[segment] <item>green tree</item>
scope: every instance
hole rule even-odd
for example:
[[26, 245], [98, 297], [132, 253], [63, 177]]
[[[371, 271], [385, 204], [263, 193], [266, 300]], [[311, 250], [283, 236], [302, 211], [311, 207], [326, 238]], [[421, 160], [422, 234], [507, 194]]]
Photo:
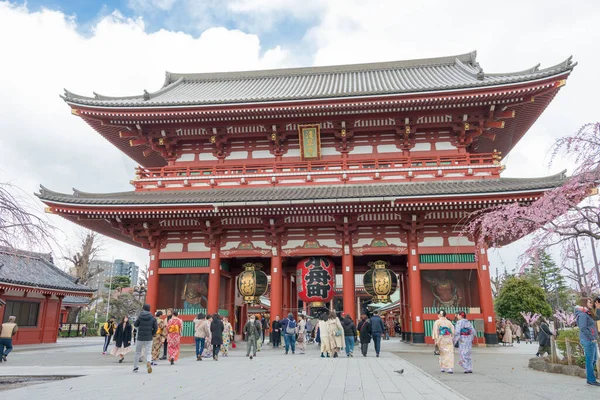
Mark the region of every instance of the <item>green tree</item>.
[[569, 289], [566, 283], [565, 277], [561, 273], [561, 269], [556, 264], [549, 254], [542, 250], [537, 257], [530, 260], [530, 265], [524, 276], [533, 284], [542, 288], [549, 303], [556, 309], [567, 309], [569, 304]]
[[543, 316], [548, 317], [552, 315], [552, 309], [546, 299], [546, 295], [541, 287], [535, 285], [528, 279], [524, 277], [510, 277], [507, 278], [496, 299], [495, 304], [496, 311], [499, 316], [513, 320], [523, 322], [523, 319], [520, 313], [521, 311], [538, 313]]
[[114, 316], [119, 320], [124, 316], [133, 316], [137, 314], [142, 309], [142, 304], [138, 298], [131, 293], [120, 293], [116, 296], [111, 296], [110, 307], [109, 315]]
[[105, 282], [105, 287], [114, 290], [121, 292], [123, 288], [125, 288], [130, 287], [131, 283], [130, 277], [126, 276], [115, 276], [111, 278], [113, 279], [107, 279]]

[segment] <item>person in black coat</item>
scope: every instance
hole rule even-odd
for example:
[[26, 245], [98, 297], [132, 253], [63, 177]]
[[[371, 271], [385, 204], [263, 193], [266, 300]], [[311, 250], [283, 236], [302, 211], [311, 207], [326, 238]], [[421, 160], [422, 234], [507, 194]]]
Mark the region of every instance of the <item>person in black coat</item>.
[[341, 322], [344, 331], [345, 343], [345, 350], [348, 357], [353, 357], [353, 354], [355, 342], [355, 337], [357, 332], [356, 327], [352, 319], [349, 314], [346, 314]]
[[368, 346], [371, 340], [372, 336], [371, 327], [371, 323], [366, 314], [362, 314], [361, 321], [358, 325], [358, 329], [360, 333], [361, 352], [365, 358], [367, 356]]
[[213, 346], [213, 359], [218, 362], [218, 355], [220, 347], [223, 343], [222, 337], [224, 329], [224, 325], [219, 315], [214, 313], [212, 323], [210, 324], [211, 338], [211, 343]]
[[279, 348], [281, 343], [281, 327], [279, 317], [280, 316], [276, 316], [274, 321], [272, 322], [271, 337], [271, 341], [274, 349], [275, 348]]
[[111, 355], [120, 357], [118, 363], [122, 363], [124, 359], [124, 355], [131, 351], [132, 327], [129, 321], [127, 316], [124, 316], [122, 320], [118, 325], [114, 333], [114, 337], [115, 345], [112, 351], [111, 350]]

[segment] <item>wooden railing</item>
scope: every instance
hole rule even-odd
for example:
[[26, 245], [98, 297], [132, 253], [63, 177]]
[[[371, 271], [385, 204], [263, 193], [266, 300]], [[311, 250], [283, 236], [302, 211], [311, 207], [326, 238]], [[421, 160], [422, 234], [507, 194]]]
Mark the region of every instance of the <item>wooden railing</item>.
[[282, 178], [301, 177], [308, 182], [320, 176], [339, 179], [341, 183], [350, 180], [354, 177], [369, 177], [382, 180], [383, 176], [397, 175], [399, 179], [414, 179], [417, 174], [432, 171], [438, 178], [448, 173], [461, 173], [469, 175], [479, 170], [497, 174], [502, 170], [494, 153], [420, 157], [412, 156], [400, 156], [392, 158], [366, 159], [351, 160], [346, 159], [322, 161], [306, 161], [254, 162], [250, 160], [240, 164], [221, 164], [186, 166], [170, 166], [155, 168], [136, 167], [136, 179], [131, 183], [139, 189], [150, 187], [163, 187], [167, 185], [196, 186], [192, 183], [203, 182], [208, 184], [198, 186], [216, 186], [223, 181], [237, 180], [242, 185], [254, 180], [268, 181], [264, 184], [276, 184]]

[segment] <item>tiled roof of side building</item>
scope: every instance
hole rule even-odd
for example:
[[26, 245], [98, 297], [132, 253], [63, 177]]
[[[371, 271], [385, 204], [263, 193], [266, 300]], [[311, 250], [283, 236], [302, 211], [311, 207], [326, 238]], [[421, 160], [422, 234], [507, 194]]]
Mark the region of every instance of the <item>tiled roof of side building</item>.
[[62, 271], [48, 260], [43, 254], [11, 249], [4, 247], [0, 247], [0, 283], [71, 292], [79, 292], [88, 296], [95, 291], [94, 289], [77, 283], [75, 278]]
[[576, 64], [571, 62], [571, 58], [549, 68], [539, 69], [539, 65], [519, 72], [492, 74], [484, 73], [476, 59], [476, 52], [461, 55], [427, 59], [332, 66], [215, 73], [167, 73], [164, 86], [156, 92], [124, 97], [110, 97], [94, 93], [94, 97], [81, 96], [66, 90], [63, 99], [68, 102], [83, 105], [110, 107], [141, 107], [236, 104], [301, 100], [308, 100], [415, 93], [496, 86], [537, 80], [570, 72]]
[[70, 295], [63, 297], [62, 304], [65, 305], [70, 305], [83, 306], [89, 304], [92, 300], [88, 297], [81, 297], [77, 296]]
[[564, 171], [558, 174], [541, 178], [507, 178], [396, 183], [352, 185], [304, 186], [292, 186], [249, 188], [228, 188], [204, 190], [127, 192], [95, 194], [76, 191], [72, 194], [65, 194], [52, 191], [42, 187], [38, 195], [43, 201], [70, 204], [93, 205], [137, 205], [192, 204], [236, 203], [245, 204], [259, 202], [281, 202], [298, 200], [305, 201], [315, 200], [358, 199], [370, 199], [375, 200], [387, 197], [408, 198], [451, 195], [473, 195], [509, 192], [543, 191], [554, 188], [562, 184], [566, 179]]

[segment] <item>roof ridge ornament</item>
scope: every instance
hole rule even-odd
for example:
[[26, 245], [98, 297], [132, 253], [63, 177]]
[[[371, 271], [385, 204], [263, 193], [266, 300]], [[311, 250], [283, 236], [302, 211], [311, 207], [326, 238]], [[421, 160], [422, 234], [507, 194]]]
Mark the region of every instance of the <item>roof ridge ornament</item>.
[[143, 91], [144, 94], [143, 95], [144, 100], [150, 100], [151, 97], [149, 92], [145, 89]]

